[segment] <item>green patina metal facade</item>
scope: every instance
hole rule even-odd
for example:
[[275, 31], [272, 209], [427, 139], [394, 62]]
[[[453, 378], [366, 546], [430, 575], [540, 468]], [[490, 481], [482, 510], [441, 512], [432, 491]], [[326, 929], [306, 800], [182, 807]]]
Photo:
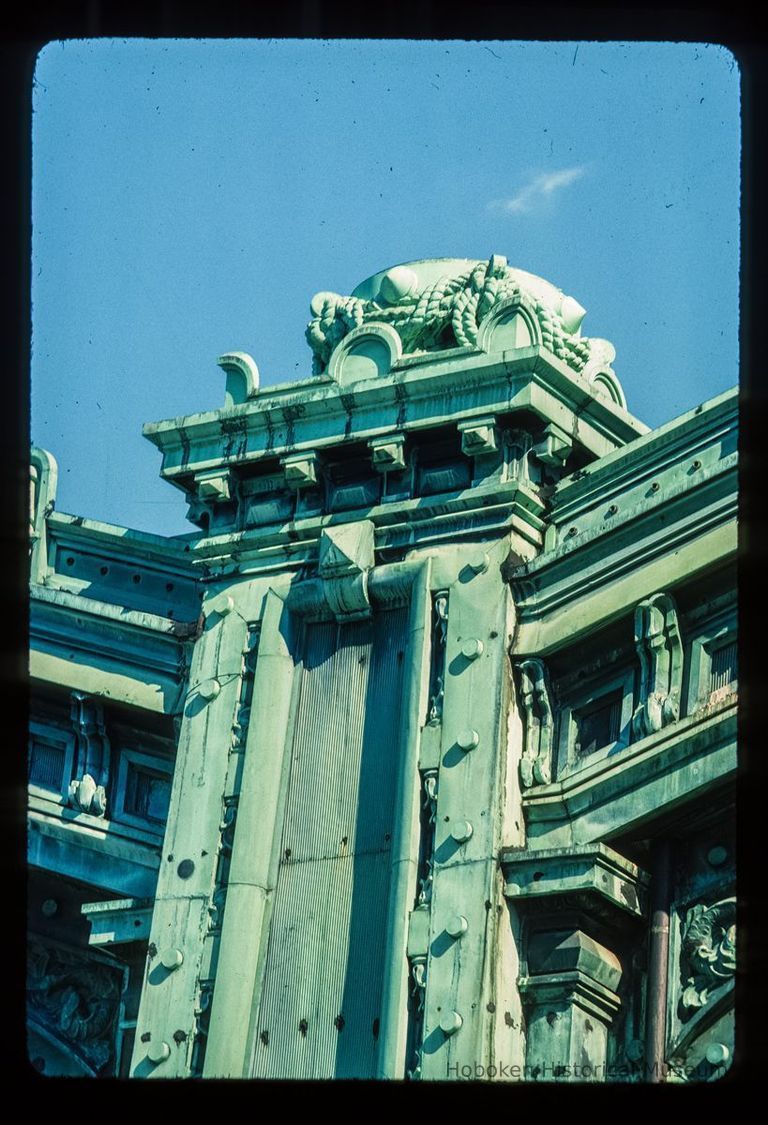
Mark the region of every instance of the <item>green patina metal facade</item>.
[[162, 476], [186, 493], [197, 533], [166, 539], [56, 512], [56, 462], [39, 449], [32, 454], [29, 1056], [44, 1073], [178, 1077], [687, 1081], [718, 1078], [732, 1059], [735, 932], [733, 801], [736, 765], [736, 391], [724, 394], [652, 432], [628, 413], [608, 342], [580, 336], [583, 308], [549, 284], [493, 256], [488, 262], [433, 260], [399, 266], [368, 279], [349, 297], [321, 292], [312, 301], [313, 378], [261, 389], [254, 360], [240, 352], [220, 357], [227, 384], [223, 409], [145, 426], [162, 455]]

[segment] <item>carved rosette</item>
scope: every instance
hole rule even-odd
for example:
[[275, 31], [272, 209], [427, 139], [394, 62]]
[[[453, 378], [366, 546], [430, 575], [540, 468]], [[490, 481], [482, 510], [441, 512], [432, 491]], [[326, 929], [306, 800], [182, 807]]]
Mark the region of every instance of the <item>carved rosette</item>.
[[733, 978], [736, 967], [736, 898], [728, 898], [709, 906], [699, 903], [688, 912], [682, 936], [681, 969], [685, 986], [681, 1000], [681, 1008], [687, 1014], [707, 1004], [713, 991]]

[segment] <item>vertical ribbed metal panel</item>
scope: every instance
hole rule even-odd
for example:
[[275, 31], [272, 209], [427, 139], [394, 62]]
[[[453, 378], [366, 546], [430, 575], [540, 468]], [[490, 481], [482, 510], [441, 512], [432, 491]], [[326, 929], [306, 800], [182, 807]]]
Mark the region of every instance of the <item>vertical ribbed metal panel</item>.
[[284, 824], [254, 1056], [253, 1076], [284, 1078], [374, 1077], [375, 1073], [390, 872], [390, 850], [400, 747], [400, 716], [407, 609], [379, 613], [373, 622], [311, 625], [307, 628], [301, 689], [291, 759]]
[[724, 688], [735, 682], [737, 678], [737, 646], [736, 641], [722, 646], [713, 652], [711, 658], [710, 692]]

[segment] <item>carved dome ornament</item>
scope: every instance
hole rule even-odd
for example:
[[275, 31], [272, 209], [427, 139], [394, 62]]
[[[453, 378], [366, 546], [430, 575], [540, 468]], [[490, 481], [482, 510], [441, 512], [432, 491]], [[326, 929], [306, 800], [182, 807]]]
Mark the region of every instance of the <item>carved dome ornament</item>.
[[[589, 382], [594, 389], [625, 409], [624, 394], [610, 365], [616, 353], [609, 341], [582, 337], [579, 329], [586, 312], [574, 299], [539, 277], [509, 266], [504, 256], [494, 255], [487, 261], [436, 259], [398, 265], [363, 282], [349, 297], [326, 291], [315, 294], [309, 306], [313, 315], [305, 334], [313, 353], [313, 374], [339, 378], [345, 353], [354, 351], [351, 345], [370, 333], [372, 346], [370, 374], [388, 370], [382, 341], [378, 346], [383, 356], [377, 357], [373, 337], [380, 334], [386, 341], [392, 365], [403, 355], [465, 347], [495, 350], [536, 345], [546, 348]], [[349, 345], [334, 357], [335, 350], [352, 335]], [[360, 365], [358, 378], [368, 369]]]

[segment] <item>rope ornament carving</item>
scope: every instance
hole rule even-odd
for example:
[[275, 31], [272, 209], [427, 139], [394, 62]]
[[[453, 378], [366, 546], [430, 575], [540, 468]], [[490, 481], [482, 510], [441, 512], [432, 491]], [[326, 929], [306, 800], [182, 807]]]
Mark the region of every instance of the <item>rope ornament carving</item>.
[[515, 300], [525, 307], [540, 326], [543, 346], [580, 373], [590, 358], [590, 339], [575, 336], [567, 330], [559, 313], [523, 291], [503, 256], [493, 255], [488, 262], [480, 262], [472, 269], [456, 277], [445, 276], [421, 290], [396, 296], [396, 303], [388, 304], [325, 292], [318, 293], [311, 302], [313, 317], [306, 330], [306, 338], [313, 352], [313, 375], [323, 374], [335, 347], [349, 332], [365, 323], [387, 324], [396, 329], [401, 339], [404, 353], [477, 344], [479, 325], [500, 301]]

